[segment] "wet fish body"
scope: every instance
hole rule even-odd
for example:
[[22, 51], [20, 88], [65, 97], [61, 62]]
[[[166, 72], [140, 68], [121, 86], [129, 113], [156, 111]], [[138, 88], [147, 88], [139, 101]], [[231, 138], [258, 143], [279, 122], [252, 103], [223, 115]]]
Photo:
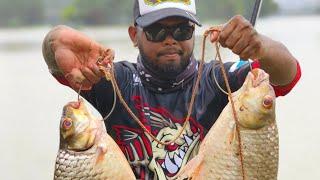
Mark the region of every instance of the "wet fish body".
[[[235, 102], [235, 106], [239, 120], [239, 127], [241, 140], [244, 175], [245, 179], [252, 180], [273, 180], [277, 179], [279, 146], [278, 133], [275, 117], [275, 97], [273, 89], [270, 85], [269, 80], [269, 76], [263, 70], [259, 69], [249, 73], [243, 86], [237, 91], [233, 93], [233, 98]], [[224, 109], [221, 114], [200, 145], [199, 154], [190, 161], [179, 174], [178, 179], [192, 178], [192, 180], [199, 179], [236, 180], [243, 180], [243, 175], [241, 165], [239, 150], [239, 144], [235, 121], [233, 115], [230, 102]]]
[[55, 166], [54, 177], [55, 180], [70, 179], [93, 179], [97, 180], [114, 179], [136, 179], [131, 169], [131, 168], [121, 150], [111, 137], [107, 134], [104, 123], [101, 119], [95, 118], [87, 109], [83, 101], [81, 99], [80, 103], [76, 102], [70, 103], [65, 106], [63, 112], [60, 125], [60, 144]]

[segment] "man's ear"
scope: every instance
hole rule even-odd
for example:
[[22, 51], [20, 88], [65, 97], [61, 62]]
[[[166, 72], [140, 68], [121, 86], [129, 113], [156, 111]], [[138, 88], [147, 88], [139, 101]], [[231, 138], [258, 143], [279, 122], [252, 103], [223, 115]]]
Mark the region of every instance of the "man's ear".
[[128, 29], [128, 31], [129, 35], [134, 47], [137, 47], [138, 45], [138, 34], [137, 27], [133, 26], [130, 26]]

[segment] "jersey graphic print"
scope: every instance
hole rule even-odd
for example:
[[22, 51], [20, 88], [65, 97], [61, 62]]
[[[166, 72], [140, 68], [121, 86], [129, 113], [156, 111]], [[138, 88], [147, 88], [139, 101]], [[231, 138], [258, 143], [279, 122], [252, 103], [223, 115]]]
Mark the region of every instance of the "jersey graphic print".
[[190, 0], [144, 0], [145, 4], [153, 6], [155, 6], [161, 3], [169, 2], [180, 3], [184, 3], [185, 5], [189, 5], [191, 4]]
[[[137, 177], [144, 179], [166, 179], [175, 177], [181, 168], [193, 157], [197, 154], [200, 142], [203, 138], [203, 129], [201, 125], [193, 119], [191, 117], [185, 130], [175, 143], [165, 146], [159, 144], [155, 141], [151, 139], [149, 135], [143, 131], [140, 127], [136, 129], [124, 126], [113, 126], [113, 128], [116, 132], [116, 141], [126, 156]], [[139, 113], [139, 118], [146, 128], [151, 131], [153, 135], [163, 142], [167, 142], [173, 139], [182, 128], [185, 119], [177, 119], [169, 112], [165, 108], [159, 107], [155, 108], [141, 103], [141, 98], [136, 96], [137, 97], [133, 97], [135, 103], [135, 107]]]

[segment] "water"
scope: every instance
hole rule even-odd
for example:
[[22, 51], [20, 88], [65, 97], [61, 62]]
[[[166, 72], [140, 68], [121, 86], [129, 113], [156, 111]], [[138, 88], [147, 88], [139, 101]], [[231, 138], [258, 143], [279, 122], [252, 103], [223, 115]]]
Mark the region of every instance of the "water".
[[[55, 159], [58, 148], [58, 136], [59, 119], [63, 105], [67, 102], [76, 99], [76, 94], [72, 90], [57, 83], [48, 72], [46, 65], [42, 59], [41, 43], [49, 27], [40, 28], [0, 30], [0, 109], [0, 160], [0, 179], [16, 180], [14, 179], [52, 179]], [[257, 27], [258, 31], [284, 43], [296, 58], [300, 61], [303, 73], [302, 79], [292, 92], [285, 97], [278, 98], [277, 105], [277, 116], [280, 133], [280, 158], [279, 179], [283, 180], [308, 179], [320, 179], [320, 174], [318, 166], [320, 159], [320, 131], [318, 130], [320, 117], [318, 110], [319, 93], [317, 92], [320, 87], [319, 82], [320, 76], [318, 72], [320, 65], [318, 54], [320, 50], [320, 16], [307, 16], [303, 17], [276, 17], [259, 20]], [[130, 43], [126, 28], [122, 27], [83, 29], [82, 31], [91, 37], [115, 49], [116, 53], [116, 59], [134, 60], [138, 52]], [[237, 59], [237, 57], [224, 51], [224, 59]], [[208, 46], [208, 59], [213, 57], [212, 47]], [[196, 56], [200, 57], [199, 41], [195, 52]], [[197, 35], [204, 31], [198, 30]]]

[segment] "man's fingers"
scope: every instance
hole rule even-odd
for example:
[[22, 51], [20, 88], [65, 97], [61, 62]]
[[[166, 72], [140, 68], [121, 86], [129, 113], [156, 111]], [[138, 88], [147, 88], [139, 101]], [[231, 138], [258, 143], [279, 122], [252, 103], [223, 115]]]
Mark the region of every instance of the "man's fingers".
[[241, 37], [241, 33], [238, 31], [236, 31], [230, 34], [230, 35], [225, 42], [225, 46], [229, 48], [229, 49], [233, 49], [234, 47]]
[[80, 69], [76, 68], [75, 67], [72, 71], [66, 74], [65, 77], [69, 83], [72, 88], [76, 90], [79, 90], [80, 88], [84, 90], [90, 90], [93, 84], [90, 80], [87, 79], [87, 78]]
[[100, 78], [101, 77], [97, 76], [96, 75], [92, 70], [87, 67], [82, 67], [81, 70], [82, 74], [86, 77], [87, 80], [93, 84], [97, 83], [100, 79]]
[[245, 22], [244, 23], [238, 24], [234, 30], [227, 38], [225, 42], [226, 46], [230, 49], [233, 49], [236, 44], [244, 33], [245, 32], [249, 32], [250, 28], [250, 24]]
[[223, 47], [227, 47], [226, 45], [226, 41], [227, 39], [234, 30], [236, 28], [236, 24], [231, 21], [229, 22], [225, 25], [220, 33], [219, 38], [219, 42]]
[[89, 67], [92, 71], [97, 77], [103, 77], [104, 75], [102, 71], [101, 73], [101, 71], [97, 64], [95, 63], [91, 63], [90, 62]]
[[241, 33], [242, 35], [241, 37], [236, 44], [232, 49], [233, 53], [238, 54], [236, 55], [240, 55], [245, 48], [250, 45], [250, 43], [252, 40], [253, 34], [254, 36], [255, 31], [252, 31], [252, 29], [248, 28], [244, 29], [243, 29]]
[[234, 54], [240, 55], [243, 50], [249, 45], [249, 43], [247, 39], [242, 37], [242, 39], [241, 37], [232, 49], [231, 49]]
[[71, 82], [74, 83], [80, 83], [80, 85], [82, 81], [83, 82], [86, 78], [78, 68], [73, 68], [71, 72], [65, 74], [65, 78], [71, 83]]
[[226, 41], [234, 31], [238, 28], [240, 32], [246, 25], [247, 24], [243, 22], [245, 21], [244, 17], [240, 16], [241, 15], [236, 15], [226, 24], [225, 25], [222, 30], [220, 34], [219, 41], [219, 42], [223, 47], [227, 47]]

